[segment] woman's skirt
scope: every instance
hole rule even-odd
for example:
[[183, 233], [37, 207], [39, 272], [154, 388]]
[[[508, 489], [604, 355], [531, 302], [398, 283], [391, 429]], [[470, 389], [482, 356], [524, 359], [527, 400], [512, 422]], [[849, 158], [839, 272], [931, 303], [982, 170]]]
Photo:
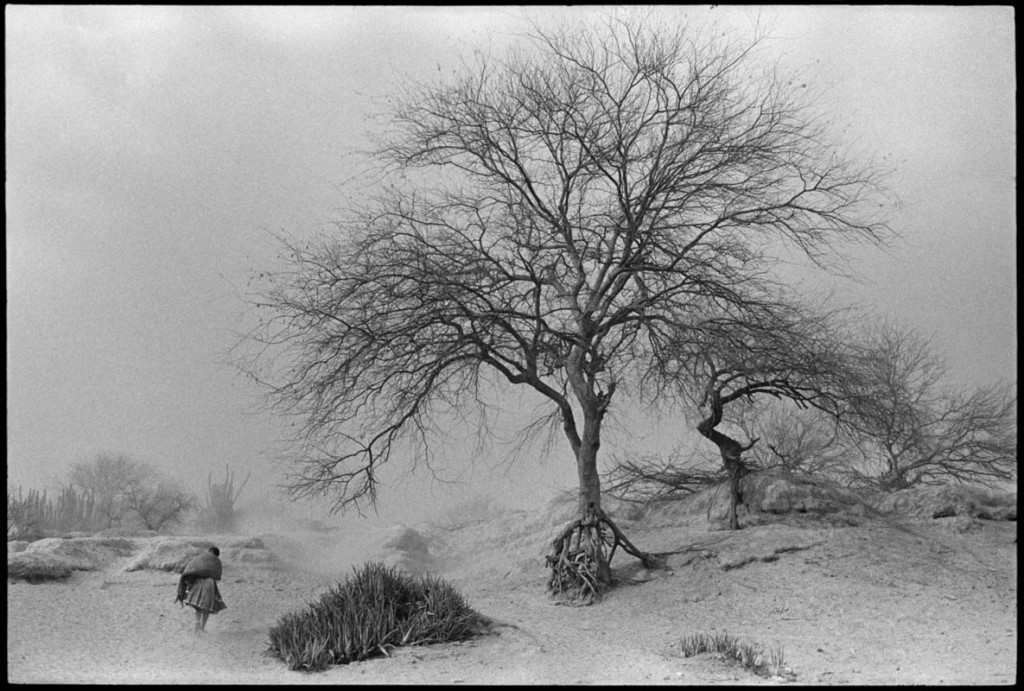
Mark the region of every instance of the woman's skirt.
[[185, 603], [199, 610], [215, 614], [227, 608], [220, 594], [216, 580], [212, 578], [199, 578], [192, 581], [186, 596]]

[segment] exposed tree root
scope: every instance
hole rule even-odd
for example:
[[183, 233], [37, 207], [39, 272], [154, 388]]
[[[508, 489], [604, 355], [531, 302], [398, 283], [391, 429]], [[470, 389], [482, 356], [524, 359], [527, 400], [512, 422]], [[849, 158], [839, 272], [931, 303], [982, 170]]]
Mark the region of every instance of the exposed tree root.
[[552, 552], [546, 558], [551, 571], [547, 589], [564, 604], [589, 605], [599, 600], [602, 592], [612, 584], [610, 563], [620, 545], [625, 552], [639, 559], [646, 568], [655, 568], [660, 564], [656, 556], [641, 551], [633, 545], [612, 520], [602, 510], [591, 511], [569, 524], [552, 542]]

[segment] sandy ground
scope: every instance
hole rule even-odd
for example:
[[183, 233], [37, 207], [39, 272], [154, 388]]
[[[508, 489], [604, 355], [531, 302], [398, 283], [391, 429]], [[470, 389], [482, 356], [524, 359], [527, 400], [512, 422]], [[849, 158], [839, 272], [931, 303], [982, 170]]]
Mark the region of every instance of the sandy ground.
[[[513, 512], [432, 535], [430, 567], [456, 584], [476, 610], [499, 622], [494, 633], [465, 643], [397, 649], [391, 657], [338, 666], [321, 673], [292, 672], [266, 652], [269, 629], [283, 613], [301, 608], [352, 570], [344, 565], [344, 539], [310, 535], [308, 558], [289, 557], [301, 570], [226, 560], [221, 589], [229, 609], [210, 618], [206, 635], [194, 636], [192, 612], [173, 603], [177, 574], [152, 570], [126, 572], [127, 556], [97, 571], [77, 571], [64, 582], [7, 582], [7, 678], [12, 683], [345, 684], [949, 684], [1010, 685], [1017, 677], [1017, 559], [1015, 522], [936, 520], [900, 521], [866, 520], [853, 527], [811, 520], [753, 526], [737, 532], [717, 530], [667, 514], [619, 521], [638, 545], [649, 551], [671, 552], [667, 570], [647, 572], [626, 555], [615, 556], [615, 574], [621, 584], [594, 607], [568, 607], [553, 604], [544, 593], [543, 549], [565, 515], [555, 510], [542, 518]], [[796, 681], [762, 679], [712, 654], [685, 659], [676, 652], [681, 636], [722, 632], [762, 645], [781, 644]], [[140, 550], [161, 538], [135, 539]]]

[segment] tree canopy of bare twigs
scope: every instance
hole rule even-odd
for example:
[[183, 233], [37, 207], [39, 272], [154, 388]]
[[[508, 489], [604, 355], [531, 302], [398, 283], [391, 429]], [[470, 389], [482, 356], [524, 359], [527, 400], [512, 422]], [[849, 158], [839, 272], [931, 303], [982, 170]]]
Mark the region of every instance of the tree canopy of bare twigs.
[[159, 532], [181, 523], [196, 506], [196, 498], [190, 493], [182, 489], [174, 482], [166, 478], [151, 477], [147, 482], [134, 483], [127, 488], [125, 495], [127, 508], [134, 514], [145, 529]]
[[120, 523], [126, 511], [126, 495], [129, 487], [139, 485], [152, 476], [152, 469], [123, 454], [101, 453], [90, 459], [74, 463], [67, 475], [69, 485], [94, 494], [98, 502], [99, 510], [106, 518], [106, 528], [110, 528], [115, 522]]
[[757, 428], [764, 443], [751, 450], [752, 464], [762, 468], [779, 468], [792, 472], [826, 478], [844, 485], [850, 484], [851, 475], [855, 467], [852, 462], [853, 452], [844, 436], [844, 427], [841, 420], [815, 409], [794, 410], [793, 406], [777, 403], [756, 412], [745, 421], [746, 425]]
[[[888, 322], [859, 318], [856, 329], [847, 328], [832, 335], [815, 328], [821, 342], [833, 345], [813, 358], [803, 345], [814, 341], [802, 338], [792, 341], [792, 351], [777, 341], [771, 349], [774, 367], [755, 367], [754, 349], [745, 349], [746, 366], [728, 365], [727, 349], [703, 348], [717, 363], [693, 368], [696, 377], [689, 389], [699, 392], [698, 381], [712, 384], [701, 395], [735, 404], [730, 422], [752, 436], [754, 429], [763, 443], [750, 450], [750, 464], [761, 468], [776, 467], [826, 477], [845, 485], [893, 491], [920, 484], [957, 483], [995, 485], [1017, 479], [1016, 386], [1005, 382], [966, 391], [948, 387], [946, 365], [927, 340], [913, 330]], [[727, 473], [709, 471], [707, 458], [681, 462], [678, 451], [671, 459], [658, 456], [619, 460], [606, 476], [606, 489], [625, 499], [658, 498], [689, 492], [723, 481]], [[781, 400], [767, 407], [755, 405], [748, 399], [767, 394]], [[790, 360], [795, 368], [785, 371], [777, 365]], [[772, 336], [785, 338], [786, 328]], [[814, 366], [800, 368], [801, 360]]]
[[750, 400], [757, 395], [789, 400], [802, 407], [813, 407], [835, 416], [841, 415], [846, 405], [845, 399], [852, 382], [859, 375], [848, 340], [855, 311], [815, 305], [790, 297], [748, 295], [739, 318], [719, 312], [693, 322], [688, 329], [669, 334], [661, 346], [644, 382], [651, 378], [661, 395], [681, 395], [698, 407], [707, 407], [717, 398], [723, 406], [735, 401]]
[[968, 391], [951, 389], [945, 381], [948, 373], [944, 362], [925, 338], [910, 329], [886, 322], [867, 325], [862, 339], [859, 362], [863, 374], [856, 380], [858, 388], [849, 395], [855, 407], [850, 419], [854, 442], [861, 455], [862, 469], [857, 473], [859, 481], [887, 490], [900, 489], [913, 485], [953, 481], [988, 485], [1017, 478], [1017, 410], [1016, 385], [1004, 382]]
[[827, 267], [844, 241], [882, 242], [888, 234], [877, 170], [846, 157], [828, 136], [828, 123], [761, 59], [759, 37], [740, 45], [682, 27], [652, 26], [641, 16], [611, 16], [603, 23], [548, 31], [535, 26], [527, 40], [503, 58], [480, 57], [455, 76], [430, 84], [410, 84], [394, 103], [392, 122], [376, 154], [383, 182], [366, 204], [348, 207], [337, 232], [308, 243], [288, 242], [284, 267], [272, 272], [258, 300], [266, 317], [250, 339], [262, 348], [246, 369], [268, 385], [273, 401], [302, 421], [297, 455], [302, 467], [291, 486], [298, 495], [331, 494], [337, 509], [376, 499], [379, 466], [397, 457], [410, 461], [427, 456], [429, 431], [441, 413], [478, 404], [482, 387], [494, 380], [530, 388], [545, 399], [565, 436], [579, 475], [579, 518], [553, 543], [553, 590], [576, 585], [586, 594], [609, 579], [607, 545], [639, 555], [601, 509], [597, 459], [605, 416], [619, 391], [642, 398], [659, 388], [641, 386], [660, 347], [701, 323], [742, 324], [774, 290], [770, 281], [778, 247], [788, 247]]
[[730, 480], [730, 527], [739, 528], [736, 509], [741, 499], [739, 490], [741, 478], [748, 468], [742, 459], [743, 452], [750, 450], [760, 438], [755, 438], [745, 445], [715, 428], [723, 422], [726, 405], [736, 402], [751, 404], [755, 398], [771, 397], [788, 400], [803, 408], [811, 407], [825, 413], [839, 421], [849, 407], [846, 396], [859, 372], [842, 326], [850, 319], [843, 310], [825, 309], [793, 300], [765, 298], [748, 300], [744, 307], [744, 318], [736, 319], [714, 314], [678, 335], [670, 334], [654, 361], [653, 376], [656, 385], [677, 391], [708, 411], [696, 429], [718, 447]]
[[702, 457], [686, 458], [678, 448], [671, 454], [647, 454], [617, 459], [602, 478], [604, 493], [622, 500], [645, 503], [697, 492], [722, 482], [727, 477], [722, 469], [708, 469], [708, 459]]
[[105, 517], [107, 529], [129, 517], [137, 520], [143, 528], [159, 531], [181, 521], [195, 505], [194, 497], [170, 479], [162, 476], [151, 465], [122, 454], [100, 453], [93, 458], [76, 463], [68, 473], [69, 486], [84, 490], [96, 498], [96, 510]]

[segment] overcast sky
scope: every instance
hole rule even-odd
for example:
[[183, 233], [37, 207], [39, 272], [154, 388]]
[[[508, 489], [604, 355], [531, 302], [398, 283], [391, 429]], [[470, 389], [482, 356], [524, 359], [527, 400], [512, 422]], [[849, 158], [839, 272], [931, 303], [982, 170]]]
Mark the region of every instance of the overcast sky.
[[[273, 233], [304, 234], [331, 218], [340, 185], [357, 173], [356, 156], [373, 114], [402, 77], [426, 77], [455, 70], [459, 53], [478, 47], [501, 51], [525, 25], [522, 11], [506, 7], [195, 8], [7, 6], [5, 12], [8, 483], [48, 488], [72, 463], [105, 451], [126, 454], [176, 472], [197, 491], [228, 464], [239, 474], [252, 467], [266, 483], [276, 478], [270, 455], [280, 422], [256, 411], [256, 392], [223, 362], [244, 308], [237, 296], [274, 255]], [[956, 385], [973, 386], [1016, 379], [1015, 51], [1012, 7], [780, 7], [706, 9], [659, 6], [657, 21], [719, 20], [724, 30], [750, 35], [757, 20], [772, 25], [768, 50], [821, 94], [821, 104], [840, 114], [844, 135], [896, 164], [892, 187], [905, 204], [892, 223], [907, 239], [888, 256], [872, 253], [858, 268], [871, 283], [841, 288], [849, 296], [923, 331], [949, 360]], [[575, 473], [567, 448], [556, 447], [551, 459], [530, 458], [488, 486], [489, 464], [481, 463], [471, 479], [476, 489], [525, 506], [573, 484]], [[422, 491], [414, 483], [387, 493], [381, 510], [414, 515], [471, 489]], [[531, 9], [539, 20], [584, 20], [598, 8]]]

